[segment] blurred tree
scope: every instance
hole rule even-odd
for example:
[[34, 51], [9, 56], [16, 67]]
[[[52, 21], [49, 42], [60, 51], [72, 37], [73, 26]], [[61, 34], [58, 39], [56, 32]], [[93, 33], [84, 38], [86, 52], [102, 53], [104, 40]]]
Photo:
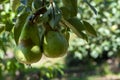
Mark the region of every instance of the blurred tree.
[[[115, 57], [119, 57], [120, 43], [120, 25], [119, 27], [120, 23], [119, 24], [120, 17], [119, 19], [120, 15], [119, 13], [120, 5], [119, 7], [120, 1], [118, 0], [114, 0], [116, 1], [111, 0], [105, 1], [107, 0], [99, 0], [97, 1], [93, 0], [95, 1], [90, 1], [95, 7], [98, 13], [97, 15], [92, 14], [92, 13], [86, 5], [80, 6], [79, 7], [78, 12], [78, 17], [82, 19], [88, 19], [88, 23], [89, 22], [94, 26], [97, 31], [97, 35], [99, 35], [98, 37], [94, 38], [90, 36], [88, 44], [84, 43], [83, 40], [79, 39], [80, 38], [75, 38], [71, 41], [70, 42], [70, 46], [69, 50], [70, 54], [68, 55], [66, 59], [66, 64], [67, 62], [68, 66], [74, 66], [82, 64], [82, 62], [86, 62], [87, 63], [91, 61], [92, 62], [96, 62], [97, 64], [101, 64], [105, 62], [109, 59]], [[79, 5], [81, 5], [81, 2], [83, 1], [79, 1]], [[74, 62], [75, 61], [76, 61], [78, 62]], [[89, 16], [88, 14], [89, 12]], [[76, 63], [74, 64], [72, 63]]]

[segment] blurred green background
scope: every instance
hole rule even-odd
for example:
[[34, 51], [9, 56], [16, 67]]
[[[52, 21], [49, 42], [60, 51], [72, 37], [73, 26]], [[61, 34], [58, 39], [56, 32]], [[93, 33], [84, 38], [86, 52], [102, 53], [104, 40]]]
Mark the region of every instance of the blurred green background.
[[[88, 36], [89, 40], [88, 42], [84, 41], [84, 40], [77, 37], [74, 33], [70, 32], [70, 37], [68, 54], [63, 57], [53, 59], [43, 56], [41, 60], [38, 63], [32, 64], [32, 69], [30, 66], [19, 63], [14, 57], [14, 53], [13, 50], [15, 45], [11, 31], [15, 21], [16, 14], [17, 13], [12, 10], [11, 1], [13, 0], [0, 0], [0, 80], [119, 80], [120, 78], [120, 26], [120, 0], [88, 0], [89, 3], [94, 6], [97, 11], [97, 15], [94, 14], [94, 13], [87, 4], [85, 4], [83, 0], [78, 0], [77, 2], [78, 6], [78, 11], [77, 16], [79, 19], [86, 20], [93, 25], [97, 32], [97, 37]], [[55, 0], [55, 1], [60, 7], [61, 3], [61, 0]]]

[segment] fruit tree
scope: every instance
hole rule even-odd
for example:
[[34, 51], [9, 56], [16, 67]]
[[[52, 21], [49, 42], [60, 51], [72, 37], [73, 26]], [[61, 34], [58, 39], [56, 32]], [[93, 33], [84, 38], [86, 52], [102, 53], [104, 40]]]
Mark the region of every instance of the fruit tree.
[[[10, 10], [13, 14], [12, 21], [13, 24], [9, 27], [10, 26], [2, 26], [1, 29], [2, 35], [7, 32], [8, 32], [9, 35], [12, 35], [12, 38], [11, 36], [14, 46], [14, 55], [17, 60], [21, 63], [30, 64], [37, 62], [40, 60], [43, 54], [48, 57], [53, 58], [61, 57], [62, 56], [66, 54], [69, 46], [69, 36], [70, 36], [69, 32], [73, 32], [79, 37], [87, 41], [88, 41], [88, 35], [97, 36], [95, 29], [92, 27], [90, 23], [77, 17], [78, 9], [77, 4], [78, 6], [78, 0], [58, 0], [60, 1], [54, 0], [10, 0], [10, 6], [11, 6]], [[97, 12], [93, 6], [86, 0], [83, 0], [93, 11], [96, 15], [97, 13]], [[3, 49], [5, 52], [5, 46], [3, 45]], [[2, 40], [4, 39], [1, 39], [1, 44], [3, 44], [3, 43]], [[5, 1], [0, 1], [3, 2]]]

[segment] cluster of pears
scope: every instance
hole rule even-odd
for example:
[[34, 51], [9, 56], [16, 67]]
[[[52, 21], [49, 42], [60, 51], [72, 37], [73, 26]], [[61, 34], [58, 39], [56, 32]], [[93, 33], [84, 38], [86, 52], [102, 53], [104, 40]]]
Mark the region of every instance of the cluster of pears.
[[[43, 54], [48, 57], [51, 58], [55, 58], [60, 57], [66, 54], [68, 47], [68, 42], [65, 36], [66, 36], [66, 33], [62, 33], [61, 31], [52, 29], [47, 29], [44, 33], [44, 35], [42, 39], [40, 38], [39, 29], [39, 28], [36, 23], [33, 23], [28, 19], [24, 25], [21, 31], [17, 44], [14, 51], [15, 57], [20, 63], [29, 64], [31, 64], [39, 61], [41, 58]], [[45, 26], [44, 28], [46, 28]]]

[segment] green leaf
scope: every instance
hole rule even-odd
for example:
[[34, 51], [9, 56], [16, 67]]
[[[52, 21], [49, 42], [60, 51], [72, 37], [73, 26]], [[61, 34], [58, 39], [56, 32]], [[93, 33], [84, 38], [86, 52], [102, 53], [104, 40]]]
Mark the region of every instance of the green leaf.
[[61, 13], [59, 9], [55, 4], [56, 3], [50, 4], [49, 8], [50, 12], [50, 13], [49, 17], [50, 15], [50, 19], [49, 23], [52, 28], [55, 29], [61, 19]]
[[38, 9], [42, 7], [42, 1], [40, 0], [34, 0], [33, 3], [32, 7], [35, 9]]
[[70, 14], [70, 17], [73, 17], [77, 15], [77, 8], [78, 10], [77, 5], [77, 0], [62, 0], [63, 4], [63, 6], [67, 8], [69, 10], [68, 14]]
[[2, 33], [5, 29], [5, 24], [0, 24], [0, 33]]
[[27, 0], [27, 6], [31, 7], [33, 0]]
[[95, 30], [90, 23], [89, 23], [85, 21], [83, 21], [83, 23], [85, 27], [86, 32], [91, 35], [96, 37], [97, 35], [96, 31]]
[[70, 12], [66, 7], [61, 7], [60, 10], [61, 8], [62, 15], [65, 19], [69, 19], [71, 15], [67, 13], [71, 13]]
[[88, 6], [92, 9], [95, 14], [97, 14], [97, 13], [96, 9], [86, 0], [82, 0], [86, 3], [87, 3]]
[[68, 20], [69, 23], [74, 26], [77, 30], [81, 31], [85, 30], [83, 23], [77, 18], [72, 18]]
[[6, 49], [2, 40], [0, 38], [0, 47], [4, 52], [6, 55]]
[[[30, 18], [29, 20], [30, 16], [28, 16], [22, 29], [21, 32], [19, 39], [20, 42], [23, 38], [23, 40], [29, 39], [32, 40], [33, 43], [38, 45], [39, 43], [40, 45], [39, 41], [40, 43], [39, 39], [38, 26], [37, 24], [30, 22]], [[34, 35], [34, 39], [33, 37]], [[31, 44], [32, 44], [32, 43], [31, 42]]]
[[79, 29], [79, 28], [72, 25], [67, 21], [63, 18], [62, 19], [60, 24], [69, 28], [79, 37], [87, 41], [88, 41], [88, 38], [86, 34], [81, 31], [81, 29]]
[[[20, 0], [20, 1], [23, 5], [27, 5], [28, 0]], [[30, 0], [30, 2], [31, 2], [31, 1]]]
[[14, 26], [14, 34], [15, 42], [18, 43], [18, 40], [21, 33], [21, 31], [24, 25], [29, 14], [30, 13], [26, 11], [26, 8], [24, 8], [17, 18], [16, 22]]
[[16, 11], [20, 4], [20, 0], [10, 0], [10, 4], [13, 11]]

